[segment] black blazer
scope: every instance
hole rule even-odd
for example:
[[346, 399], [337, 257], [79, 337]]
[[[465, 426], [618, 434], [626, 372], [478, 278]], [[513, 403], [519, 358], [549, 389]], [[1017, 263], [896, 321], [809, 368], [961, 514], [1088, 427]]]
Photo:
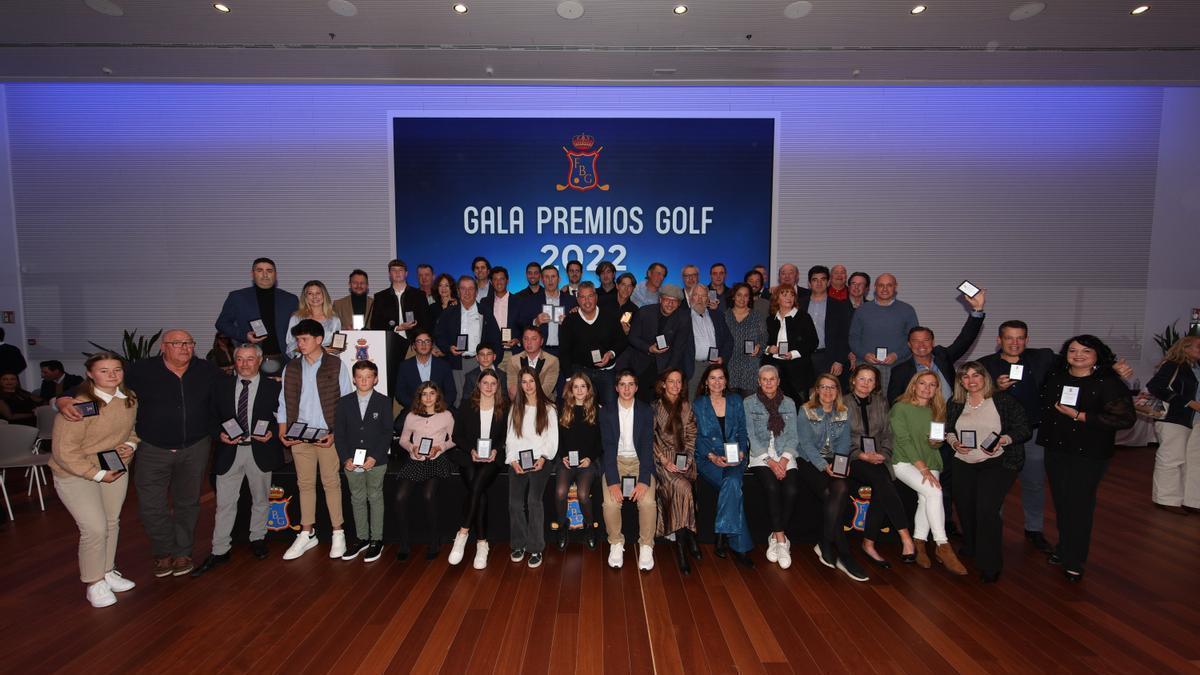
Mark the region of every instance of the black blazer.
[[[258, 420], [270, 420], [271, 440], [265, 443], [254, 440], [250, 444], [255, 463], [262, 472], [272, 472], [284, 464], [283, 447], [278, 438], [278, 424], [275, 424], [281, 383], [260, 373], [253, 406], [249, 413], [250, 433]], [[237, 446], [220, 442], [221, 423], [236, 416], [236, 372], [234, 376], [224, 376], [216, 381], [212, 397], [214, 424], [212, 438], [216, 441], [213, 462], [213, 472], [221, 476], [229, 471], [235, 458]]]
[[[763, 352], [762, 363], [778, 366], [782, 363], [789, 363], [799, 370], [805, 381], [810, 382], [815, 380], [816, 375], [811, 356], [817, 348], [818, 338], [814, 324], [810, 316], [798, 308], [797, 314], [784, 318], [788, 340], [789, 351], [800, 351], [801, 357], [790, 361], [780, 361]], [[766, 318], [767, 344], [773, 346], [777, 344], [781, 323], [775, 314], [771, 314]]]
[[[462, 358], [451, 353], [450, 349], [454, 344], [461, 330], [463, 308], [461, 304], [448, 307], [442, 312], [438, 319], [435, 331], [434, 340], [437, 346], [445, 355], [444, 360], [455, 370], [462, 370]], [[483, 307], [476, 302], [476, 307], [482, 319], [481, 342], [489, 344], [496, 349], [500, 351], [500, 330], [493, 316], [490, 311], [484, 311]]]
[[455, 423], [452, 436], [455, 444], [455, 449], [462, 450], [469, 457], [471, 451], [475, 449], [477, 438], [491, 438], [493, 456], [498, 457], [500, 462], [504, 462], [509, 408], [506, 407], [503, 413], [498, 413], [494, 408], [490, 428], [485, 436], [480, 430], [480, 413], [467, 403], [454, 412]]
[[[429, 309], [423, 292], [417, 287], [407, 285], [400, 303], [391, 285], [374, 295], [370, 320], [368, 326], [370, 330], [385, 330], [393, 339], [399, 340], [397, 347], [399, 351], [397, 358], [402, 360], [411, 343], [414, 331], [425, 330], [433, 331], [433, 324], [429, 317]], [[398, 324], [403, 323], [402, 312], [414, 312], [414, 318], [417, 322], [417, 327], [409, 331], [409, 338], [404, 338], [393, 330]]]
[[[707, 309], [714, 327], [714, 332], [717, 342], [718, 354], [727, 366], [733, 354], [734, 342], [732, 334], [724, 317], [723, 312], [719, 309]], [[693, 375], [697, 360], [706, 360], [707, 355], [696, 355], [695, 349], [694, 335], [693, 339], [686, 344], [684, 365], [685, 381]], [[692, 308], [688, 307], [686, 315], [690, 323], [691, 318], [690, 313]]]
[[[849, 368], [849, 333], [852, 314], [848, 300], [837, 300], [826, 296], [826, 310], [824, 330], [825, 340], [825, 349], [833, 356], [835, 361], [841, 363], [847, 372]], [[799, 312], [807, 314], [811, 293], [797, 298], [797, 305]]]
[[[56, 384], [50, 380], [43, 380], [39, 392], [39, 397], [45, 401], [50, 401], [58, 396], [62, 396], [62, 393], [56, 393]], [[79, 376], [68, 373], [64, 373], [64, 377], [62, 385], [62, 392], [64, 393], [82, 384], [83, 378]]]
[[[932, 353], [933, 362], [953, 389], [955, 378], [955, 363], [965, 356], [981, 330], [985, 317], [970, 315], [967, 319], [955, 340], [949, 347], [938, 345], [933, 348]], [[912, 377], [917, 373], [916, 362], [912, 357], [894, 365], [888, 387], [888, 401], [893, 403], [905, 390]]]
[[671, 368], [678, 368], [686, 372], [686, 364], [689, 349], [694, 349], [691, 320], [686, 305], [680, 302], [680, 307], [668, 317], [662, 333], [666, 338], [669, 348], [666, 352], [655, 355], [649, 352], [649, 348], [655, 344], [656, 336], [660, 333], [658, 325], [662, 307], [658, 304], [648, 305], [640, 309], [634, 315], [628, 337], [629, 348], [622, 354], [622, 361], [617, 368], [628, 367], [640, 374], [652, 366], [659, 374]]
[[372, 392], [364, 418], [360, 413], [357, 390], [338, 399], [335, 409], [334, 439], [335, 447], [341, 463], [353, 458], [355, 450], [361, 448], [366, 449], [368, 457], [374, 458], [377, 466], [386, 464], [391, 443], [393, 422], [391, 399], [377, 391]]
[[[422, 382], [417, 366], [417, 358], [413, 357], [405, 360], [399, 365], [396, 385], [393, 391], [395, 399], [406, 409], [411, 408], [414, 394]], [[430, 380], [442, 390], [444, 400], [451, 406], [457, 399], [457, 393], [451, 368], [444, 360], [431, 356]]]
[[[476, 367], [464, 374], [464, 380], [463, 391], [460, 392], [462, 399], [459, 405], [466, 402], [477, 386], [481, 371], [479, 367]], [[492, 369], [498, 377], [500, 388], [498, 393], [501, 397], [508, 398], [507, 379], [507, 375], [505, 371], [494, 364]]]
[[[1097, 459], [1110, 459], [1114, 453], [1116, 431], [1131, 428], [1137, 421], [1130, 391], [1118, 375], [1110, 368], [1103, 368], [1086, 377], [1077, 378], [1069, 374], [1064, 367], [1048, 376], [1042, 392], [1042, 418], [1037, 441], [1049, 452], [1069, 452], [1073, 455]], [[1058, 411], [1055, 406], [1065, 385], [1079, 386], [1080, 390], [1075, 410], [1084, 413], [1084, 421], [1076, 421]]]
[[[511, 328], [512, 338], [518, 341], [512, 349], [506, 350], [497, 342], [496, 346], [498, 357], [502, 356], [505, 351], [516, 353], [522, 350], [520, 342], [521, 336], [521, 328], [518, 323], [522, 309], [522, 300], [510, 291], [508, 295], [508, 306], [507, 325], [501, 325], [496, 321], [498, 329]], [[494, 292], [490, 292], [487, 296], [478, 300], [479, 312], [488, 314], [495, 321], [495, 299]]]
[[[542, 312], [542, 307], [546, 302], [546, 295], [544, 287], [539, 293], [529, 294], [520, 298], [518, 313], [515, 320], [520, 329], [533, 324], [534, 319]], [[559, 296], [560, 306], [569, 314], [571, 309], [575, 308], [578, 304], [575, 297], [564, 291], [560, 291]], [[544, 343], [548, 336], [548, 324], [543, 324], [539, 328]], [[513, 310], [510, 305], [510, 323], [514, 321], [511, 315]], [[514, 329], [514, 338], [521, 338]], [[562, 332], [560, 323], [560, 346]]]
[[[634, 443], [639, 462], [638, 482], [649, 486], [654, 469], [653, 429], [654, 425], [653, 413], [649, 405], [639, 400], [635, 400], [633, 413], [634, 431]], [[620, 426], [618, 409], [620, 401], [600, 408], [599, 419], [605, 478], [609, 486], [620, 486], [620, 476], [617, 466], [617, 454], [620, 437]]]
[[1167, 415], [1160, 421], [1192, 428], [1195, 411], [1188, 407], [1188, 403], [1194, 400], [1197, 389], [1197, 381], [1194, 371], [1186, 364], [1167, 362], [1162, 365], [1147, 384], [1147, 390], [1168, 405]]
[[[1002, 467], [1018, 471], [1022, 468], [1025, 459], [1024, 442], [1032, 438], [1032, 429], [1026, 417], [1022, 404], [1014, 397], [1005, 392], [996, 391], [992, 398], [1001, 421], [1001, 434], [1009, 436], [1013, 443], [1004, 448], [1004, 453], [1000, 456]], [[964, 411], [964, 405], [952, 400], [947, 403], [946, 431], [953, 432], [958, 419]], [[956, 454], [952, 448], [950, 454]]]

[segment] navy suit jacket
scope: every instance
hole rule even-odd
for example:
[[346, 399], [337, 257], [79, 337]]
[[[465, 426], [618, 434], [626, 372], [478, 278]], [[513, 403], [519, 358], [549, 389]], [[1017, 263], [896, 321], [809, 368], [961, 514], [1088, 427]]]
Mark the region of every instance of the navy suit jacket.
[[[435, 343], [444, 354], [446, 362], [455, 370], [462, 370], [462, 358], [451, 353], [450, 348], [455, 345], [457, 336], [461, 333], [462, 315], [463, 308], [460, 304], [445, 309], [438, 319], [434, 336]], [[491, 312], [485, 312], [483, 307], [476, 302], [476, 307], [482, 318], [481, 342], [489, 344], [500, 352], [500, 330]]]
[[[955, 363], [965, 356], [978, 336], [984, 321], [984, 315], [979, 316], [969, 316], [956, 339], [949, 347], [938, 345], [933, 348], [931, 356], [934, 364], [953, 389], [955, 380]], [[894, 365], [889, 382], [887, 395], [888, 401], [893, 403], [904, 392], [913, 376], [917, 373], [916, 361], [910, 358]]]
[[[514, 338], [520, 340], [520, 333], [523, 328], [532, 324], [534, 320], [542, 311], [542, 307], [546, 302], [545, 288], [540, 292], [522, 297], [517, 317], [516, 324], [521, 330], [514, 330]], [[578, 306], [576, 299], [566, 292], [559, 292], [559, 301], [565, 312], [569, 312], [573, 308]], [[544, 343], [548, 336], [548, 324], [544, 324], [539, 327]], [[519, 345], [516, 351], [521, 351]], [[513, 310], [510, 305], [510, 314]], [[560, 332], [560, 344], [561, 342], [561, 330]]]
[[[824, 326], [825, 349], [837, 362], [842, 364], [844, 370], [849, 370], [849, 334], [852, 311], [848, 300], [836, 300], [827, 296], [826, 301], [826, 312]], [[796, 303], [799, 312], [807, 314], [811, 293], [798, 298]]]
[[[522, 327], [518, 323], [521, 317], [525, 298], [518, 298], [511, 290], [508, 294], [508, 326], [500, 326], [497, 321], [497, 329], [511, 328], [512, 338], [517, 340], [517, 344], [510, 349], [506, 350], [497, 343], [496, 345], [498, 356], [502, 356], [505, 351], [516, 354], [522, 351], [521, 338]], [[488, 314], [495, 321], [494, 306], [494, 292], [490, 292], [487, 296], [478, 300], [479, 312]]]
[[[655, 470], [653, 442], [653, 413], [649, 405], [642, 401], [634, 399], [634, 443], [639, 462], [638, 482], [649, 486], [651, 477]], [[618, 408], [620, 402], [600, 408], [599, 421], [603, 454], [603, 466], [608, 486], [620, 486], [621, 479], [617, 466], [617, 454], [620, 437], [620, 428]]]
[[[417, 361], [415, 357], [402, 361], [398, 369], [396, 385], [394, 389], [394, 397], [406, 409], [412, 408], [414, 394], [422, 382], [417, 366]], [[436, 357], [431, 357], [430, 380], [442, 390], [443, 396], [448, 405], [452, 405], [456, 401], [457, 391], [455, 386], [451, 368], [445, 361]]]
[[[243, 430], [250, 433], [258, 420], [267, 420], [271, 422], [269, 428], [273, 437], [266, 443], [253, 440], [250, 444], [255, 463], [262, 472], [272, 472], [284, 464], [283, 446], [280, 442], [276, 417], [281, 384], [264, 374], [260, 374], [253, 407], [248, 413], [251, 429]], [[222, 430], [221, 423], [236, 416], [236, 372], [235, 376], [223, 376], [215, 382], [212, 398], [214, 425], [212, 436], [216, 442], [213, 463], [213, 472], [221, 476], [230, 469], [236, 456], [237, 446], [223, 443], [219, 440]]]
[[[719, 354], [725, 364], [729, 363], [733, 353], [734, 339], [720, 309], [710, 309], [706, 311], [712, 320]], [[707, 360], [707, 354], [696, 355], [695, 350], [695, 342], [694, 338], [685, 345], [686, 354], [683, 365], [686, 379], [692, 377], [697, 360]], [[687, 307], [685, 316], [691, 321], [691, 308]]]
[[377, 391], [373, 391], [367, 405], [365, 417], [361, 416], [357, 390], [337, 400], [335, 411], [334, 444], [341, 463], [353, 458], [354, 453], [358, 448], [367, 449], [367, 456], [375, 459], [376, 465], [386, 464], [391, 445], [393, 430], [392, 404], [390, 399]]
[[[247, 343], [246, 336], [251, 330], [250, 321], [261, 318], [254, 286], [229, 292], [215, 324], [217, 330], [228, 337], [237, 345]], [[297, 296], [275, 287], [275, 311], [276, 339], [281, 349], [286, 349], [286, 331], [291, 316], [298, 310], [299, 301]]]
[[690, 309], [682, 304], [668, 319], [663, 333], [669, 346], [667, 352], [654, 355], [649, 352], [649, 348], [654, 345], [659, 332], [658, 323], [661, 313], [660, 304], [647, 305], [634, 314], [628, 338], [629, 347], [623, 353], [618, 368], [629, 367], [639, 374], [653, 366], [658, 374], [672, 368], [678, 368], [686, 373], [689, 351], [694, 351], [694, 345], [691, 321], [689, 314]]

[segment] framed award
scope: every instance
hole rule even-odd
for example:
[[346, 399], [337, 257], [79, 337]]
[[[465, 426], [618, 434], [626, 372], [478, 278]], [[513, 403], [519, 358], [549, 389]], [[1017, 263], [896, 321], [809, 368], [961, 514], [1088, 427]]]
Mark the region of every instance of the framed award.
[[100, 413], [97, 401], [86, 401], [73, 404], [75, 407], [84, 418], [89, 417], [96, 416]]
[[250, 322], [251, 329], [255, 337], [264, 338], [268, 336], [268, 331], [263, 320], [259, 319], [255, 319]]
[[310, 427], [306, 426], [301, 435], [299, 439], [309, 442], [316, 440], [317, 434], [319, 430], [314, 427]]
[[222, 422], [222, 428], [226, 435], [231, 439], [236, 439], [244, 435], [244, 431], [235, 418], [230, 418]]
[[1012, 380], [1019, 381], [1023, 379], [1023, 373], [1025, 366], [1018, 364], [1010, 364], [1009, 379]]
[[469, 338], [468, 334], [458, 334], [456, 340], [456, 348], [460, 351], [467, 351], [469, 344]]
[[656, 345], [660, 350], [664, 350], [668, 348], [668, 344], [665, 335], [656, 335]]
[[969, 281], [965, 280], [958, 286], [958, 290], [964, 294], [967, 298], [974, 298], [980, 291], [980, 289]]
[[632, 476], [623, 476], [621, 480], [622, 494], [624, 498], [629, 499], [633, 496], [636, 485], [636, 477]]
[[964, 447], [973, 449], [977, 447], [976, 442], [976, 432], [973, 430], [963, 430], [959, 432], [959, 443]]
[[597, 364], [603, 359], [603, 355], [599, 349], [593, 349], [590, 353], [593, 363]]
[[357, 448], [354, 452], [352, 464], [356, 466], [363, 466], [365, 463], [367, 455], [367, 450], [363, 448]]
[[526, 449], [518, 452], [519, 465], [522, 470], [528, 471], [533, 469], [535, 465], [533, 449]]
[[127, 470], [127, 468], [117, 451], [114, 449], [103, 451], [98, 454], [98, 458], [101, 468], [106, 471], [118, 472]]
[[286, 438], [294, 440], [300, 440], [307, 427], [306, 423], [294, 422], [287, 428], [285, 435]]
[[578, 450], [570, 450], [568, 453], [568, 465], [573, 468], [576, 468], [580, 466], [580, 455]]
[[753, 340], [745, 340], [744, 342], [743, 351], [745, 355], [753, 355], [757, 346]]
[[780, 341], [777, 345], [777, 353], [780, 355], [785, 354], [790, 352], [789, 345], [787, 341]]
[[508, 327], [501, 328], [501, 338], [502, 342], [508, 342], [512, 340], [512, 329]]
[[342, 332], [337, 332], [332, 335], [331, 342], [331, 348], [338, 350], [344, 350], [347, 345], [347, 335]]
[[740, 453], [738, 443], [734, 442], [724, 443], [724, 458], [727, 463], [732, 464], [737, 464], [740, 460]]
[[420, 456], [426, 457], [431, 454], [432, 446], [432, 438], [428, 437], [422, 437], [419, 442], [417, 450], [417, 454]]
[[945, 441], [945, 424], [942, 422], [935, 422], [930, 422], [930, 431], [929, 436], [930, 440], [941, 441]]
[[878, 347], [875, 351], [875, 356], [878, 361], [886, 361], [888, 354], [887, 348], [883, 347]]
[[835, 453], [831, 465], [831, 471], [832, 475], [843, 478], [849, 475], [850, 458], [848, 454]]
[[674, 462], [675, 466], [678, 470], [686, 470], [688, 466], [688, 456], [684, 453], [676, 453], [674, 458]]
[[860, 443], [862, 452], [874, 454], [878, 452], [875, 438], [870, 436], [863, 436]]
[[479, 459], [490, 459], [492, 450], [492, 440], [489, 438], [481, 438], [476, 440], [476, 454]]
[[255, 424], [253, 431], [253, 435], [258, 436], [264, 435], [268, 432], [270, 424], [269, 420], [258, 420]]
[[718, 348], [714, 347], [709, 347], [708, 350], [707, 360], [711, 363], [715, 363], [720, 357]]
[[626, 312], [623, 313], [620, 319], [620, 323], [624, 323], [627, 324], [631, 322], [632, 316], [632, 312]]
[[1062, 391], [1060, 397], [1060, 403], [1067, 406], [1073, 406], [1077, 405], [1080, 388], [1076, 386], [1067, 385], [1062, 387]]
[[1000, 441], [1000, 436], [994, 432], [990, 432], [985, 438], [980, 446], [986, 453], [991, 454], [995, 453]]

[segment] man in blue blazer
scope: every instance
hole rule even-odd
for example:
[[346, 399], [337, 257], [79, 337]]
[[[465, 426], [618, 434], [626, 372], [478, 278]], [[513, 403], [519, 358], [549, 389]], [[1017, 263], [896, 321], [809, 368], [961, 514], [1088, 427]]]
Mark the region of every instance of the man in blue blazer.
[[[557, 357], [560, 352], [559, 330], [565, 317], [578, 303], [572, 295], [559, 291], [559, 275], [557, 269], [550, 264], [542, 269], [542, 290], [522, 298], [517, 324], [522, 327], [531, 325], [537, 326], [543, 338], [543, 350]], [[550, 312], [545, 311], [548, 305], [553, 306]], [[561, 317], [556, 320], [555, 315]]]
[[[283, 348], [286, 343], [286, 332], [290, 318], [299, 308], [298, 296], [277, 288], [276, 265], [270, 258], [257, 258], [252, 265], [252, 286], [230, 292], [215, 323], [216, 330], [227, 336], [236, 344], [257, 344], [266, 357], [278, 357], [284, 363], [287, 359]], [[250, 324], [255, 319], [262, 319], [268, 335], [261, 337], [256, 335]]]
[[[628, 499], [637, 503], [639, 528], [638, 568], [646, 572], [653, 568], [653, 547], [657, 516], [655, 493], [653, 437], [653, 413], [649, 405], [636, 399], [639, 379], [631, 370], [622, 370], [616, 378], [617, 404], [600, 408], [599, 424], [602, 440], [604, 483], [602, 511], [610, 546], [609, 567], [621, 568], [624, 556], [624, 540], [621, 513], [624, 501]], [[631, 494], [625, 490], [631, 480], [634, 484]]]
[[[464, 372], [474, 369], [477, 365], [476, 352], [480, 344], [496, 345], [500, 343], [501, 334], [494, 317], [490, 312], [483, 311], [480, 304], [476, 302], [477, 287], [475, 278], [463, 275], [458, 281], [458, 305], [446, 308], [439, 317], [435, 331], [435, 345], [446, 355], [445, 360], [451, 368], [456, 391], [464, 391]], [[466, 348], [460, 350], [456, 345], [457, 336], [466, 334], [467, 338]], [[452, 405], [457, 402], [455, 398], [446, 395], [445, 400]]]
[[[418, 387], [425, 381], [434, 382], [442, 391], [444, 400], [450, 402], [456, 401], [457, 392], [451, 368], [444, 360], [433, 356], [433, 338], [429, 331], [419, 329], [413, 338], [414, 357], [403, 361], [399, 366], [394, 394], [395, 399], [407, 410], [411, 408], [414, 394]], [[400, 424], [403, 418], [398, 418], [395, 423]]]

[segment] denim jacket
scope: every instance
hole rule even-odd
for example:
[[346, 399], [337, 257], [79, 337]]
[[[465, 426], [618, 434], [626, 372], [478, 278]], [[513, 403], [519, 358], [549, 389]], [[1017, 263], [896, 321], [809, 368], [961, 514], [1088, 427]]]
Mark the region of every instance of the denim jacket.
[[[755, 394], [744, 398], [743, 404], [750, 447], [749, 453], [751, 457], [756, 457], [767, 453], [772, 433], [767, 429], [768, 413], [765, 407], [758, 399]], [[775, 439], [775, 450], [778, 455], [798, 456], [799, 439], [797, 429], [796, 409], [793, 400], [784, 395], [780, 408], [780, 413], [785, 423], [784, 431]]]
[[850, 442], [849, 410], [837, 410], [827, 413], [820, 407], [811, 408], [801, 406], [799, 418], [799, 455], [823, 472], [835, 453], [848, 454]]
[[738, 395], [726, 396], [726, 404], [724, 437], [720, 436], [722, 431], [709, 397], [704, 395], [694, 400], [693, 410], [697, 422], [696, 458], [706, 460], [709, 453], [724, 457], [724, 442], [737, 442], [741, 453], [747, 452], [749, 445], [743, 401]]

